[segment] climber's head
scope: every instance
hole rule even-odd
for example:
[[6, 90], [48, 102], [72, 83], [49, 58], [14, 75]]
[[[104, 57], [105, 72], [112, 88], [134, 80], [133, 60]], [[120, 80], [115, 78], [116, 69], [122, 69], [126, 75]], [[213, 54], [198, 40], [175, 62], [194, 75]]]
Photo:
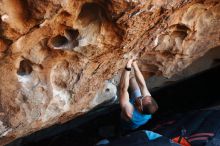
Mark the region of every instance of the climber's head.
[[138, 110], [140, 112], [144, 114], [151, 114], [155, 113], [158, 109], [158, 106], [155, 100], [150, 96], [139, 96], [141, 97], [137, 97], [134, 104], [135, 106]]

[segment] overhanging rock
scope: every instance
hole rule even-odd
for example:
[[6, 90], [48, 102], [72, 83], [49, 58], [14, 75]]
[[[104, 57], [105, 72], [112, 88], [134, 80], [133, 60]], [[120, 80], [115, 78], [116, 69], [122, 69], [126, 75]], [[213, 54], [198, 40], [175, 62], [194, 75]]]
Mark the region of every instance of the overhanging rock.
[[[186, 68], [195, 61], [205, 55], [210, 49], [214, 50], [219, 49], [220, 43], [220, 2], [217, 0], [141, 0], [86, 0], [82, 1], [64, 0], [40, 0], [36, 1], [32, 0], [2, 0], [0, 3], [0, 75], [0, 143], [3, 145], [15, 139], [28, 134], [57, 123], [63, 123], [91, 109], [100, 102], [93, 102], [99, 90], [103, 87], [106, 80], [111, 78], [123, 68], [127, 58], [134, 54], [138, 54], [140, 67], [146, 78], [155, 75], [167, 77], [171, 77]], [[116, 87], [108, 84], [110, 89], [115, 93]]]

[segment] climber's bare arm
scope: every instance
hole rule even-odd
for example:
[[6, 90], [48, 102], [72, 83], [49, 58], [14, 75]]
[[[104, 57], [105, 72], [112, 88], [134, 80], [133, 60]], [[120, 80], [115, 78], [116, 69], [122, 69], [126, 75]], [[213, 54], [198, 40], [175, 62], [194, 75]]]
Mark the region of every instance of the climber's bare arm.
[[133, 61], [132, 65], [133, 65], [135, 76], [136, 79], [141, 91], [143, 97], [144, 96], [151, 96], [150, 92], [149, 91], [145, 82], [145, 80], [137, 64], [137, 61]]
[[[129, 79], [130, 71], [128, 71], [124, 69], [121, 76], [120, 83], [120, 93], [119, 100], [122, 111], [122, 117], [128, 120], [129, 119], [131, 119], [133, 111], [133, 108], [129, 101], [128, 86], [129, 88]], [[127, 68], [131, 68], [131, 65], [133, 60], [131, 58], [126, 65]]]

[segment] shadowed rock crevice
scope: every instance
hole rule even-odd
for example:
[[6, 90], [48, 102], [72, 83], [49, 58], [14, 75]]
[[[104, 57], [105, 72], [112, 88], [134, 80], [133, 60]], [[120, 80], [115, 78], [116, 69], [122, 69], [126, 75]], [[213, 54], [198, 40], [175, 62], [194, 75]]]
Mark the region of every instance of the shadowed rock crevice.
[[65, 37], [69, 40], [76, 40], [79, 34], [79, 31], [74, 29], [66, 29], [64, 32]]
[[17, 69], [17, 74], [21, 76], [32, 74], [30, 73], [34, 70], [32, 68], [31, 61], [26, 59], [24, 61], [23, 59], [20, 63], [18, 71]]
[[93, 3], [87, 3], [83, 5], [80, 12], [78, 16], [78, 20], [80, 21], [81, 25], [81, 27], [85, 27], [89, 25], [91, 25], [89, 24], [95, 21], [101, 21], [105, 19], [106, 19], [104, 15], [105, 15], [105, 13], [103, 9], [99, 4]]
[[78, 47], [78, 42], [77, 38], [79, 34], [78, 30], [74, 29], [65, 29], [64, 31], [64, 35], [62, 36], [63, 35], [58, 35], [52, 38], [51, 38], [50, 42], [51, 44], [54, 48], [55, 49], [60, 49], [73, 50], [77, 45]]
[[66, 37], [59, 35], [51, 39], [51, 44], [55, 47], [61, 47], [67, 44], [68, 43], [68, 39]]

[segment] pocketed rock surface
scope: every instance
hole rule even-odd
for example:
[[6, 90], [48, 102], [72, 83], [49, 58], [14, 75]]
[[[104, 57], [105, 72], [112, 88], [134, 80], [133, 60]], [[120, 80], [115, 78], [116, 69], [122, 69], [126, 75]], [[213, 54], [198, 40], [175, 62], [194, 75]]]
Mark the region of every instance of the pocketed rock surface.
[[[124, 0], [81, 0], [77, 1], [73, 0], [0, 0], [0, 13], [1, 17], [0, 24], [0, 144], [4, 145], [18, 138], [58, 123], [62, 123], [88, 111], [97, 105], [93, 101], [99, 89], [103, 88], [105, 81], [112, 78], [114, 74], [120, 73], [128, 58], [133, 55], [137, 54], [139, 59], [138, 62], [140, 67], [146, 78], [153, 75], [162, 76], [169, 78], [186, 68], [195, 61], [205, 55], [209, 51], [215, 49], [219, 49], [220, 43], [220, 0]], [[116, 92], [116, 88], [108, 83], [109, 88]]]

